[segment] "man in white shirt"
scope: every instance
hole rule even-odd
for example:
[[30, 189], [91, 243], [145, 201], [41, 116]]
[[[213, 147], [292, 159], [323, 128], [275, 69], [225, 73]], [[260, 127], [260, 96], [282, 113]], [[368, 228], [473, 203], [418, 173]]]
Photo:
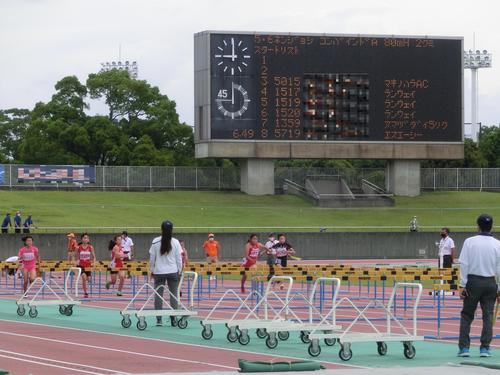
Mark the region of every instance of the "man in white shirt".
[[438, 254], [440, 262], [440, 267], [445, 268], [452, 268], [454, 252], [455, 252], [455, 245], [453, 239], [449, 235], [449, 228], [441, 228], [441, 239], [439, 245], [439, 254]]
[[460, 296], [463, 300], [463, 307], [461, 314], [458, 357], [469, 357], [470, 337], [470, 328], [479, 302], [482, 311], [483, 327], [481, 335], [480, 357], [491, 357], [490, 344], [492, 339], [493, 323], [493, 315], [495, 300], [500, 304], [500, 286], [495, 279], [500, 280], [500, 242], [492, 236], [491, 232], [494, 219], [489, 215], [483, 214], [478, 217], [477, 222], [479, 233], [475, 236], [465, 239], [459, 259], [460, 267]]
[[123, 253], [124, 253], [126, 257], [125, 261], [128, 260], [132, 260], [133, 257], [134, 243], [131, 237], [128, 236], [128, 232], [123, 230], [122, 235], [122, 245]]

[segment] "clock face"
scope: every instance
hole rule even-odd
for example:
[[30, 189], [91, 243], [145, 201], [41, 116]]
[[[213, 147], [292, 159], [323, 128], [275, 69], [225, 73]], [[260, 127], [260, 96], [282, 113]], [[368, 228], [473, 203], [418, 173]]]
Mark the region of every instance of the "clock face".
[[224, 117], [233, 119], [241, 117], [248, 109], [250, 100], [247, 90], [243, 88], [240, 84], [233, 82], [232, 81], [230, 87], [224, 87], [219, 90], [215, 101], [218, 111], [222, 113]]
[[236, 37], [227, 37], [217, 44], [214, 55], [215, 63], [218, 68], [222, 71], [224, 75], [230, 75], [232, 76], [242, 74], [245, 72], [251, 58], [249, 46], [245, 44], [243, 40]]

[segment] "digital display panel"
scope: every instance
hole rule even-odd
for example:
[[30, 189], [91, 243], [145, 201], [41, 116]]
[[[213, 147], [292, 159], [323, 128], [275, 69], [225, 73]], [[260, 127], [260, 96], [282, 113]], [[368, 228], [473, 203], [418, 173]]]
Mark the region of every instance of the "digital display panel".
[[209, 41], [210, 97], [210, 139], [235, 140], [337, 141], [436, 142], [462, 142], [462, 39], [455, 38], [343, 36], [211, 33]]
[[30, 165], [28, 166], [22, 166], [18, 167], [18, 177], [17, 179], [18, 183], [75, 183], [86, 184], [95, 183], [95, 167], [91, 166], [68, 166], [46, 165]]

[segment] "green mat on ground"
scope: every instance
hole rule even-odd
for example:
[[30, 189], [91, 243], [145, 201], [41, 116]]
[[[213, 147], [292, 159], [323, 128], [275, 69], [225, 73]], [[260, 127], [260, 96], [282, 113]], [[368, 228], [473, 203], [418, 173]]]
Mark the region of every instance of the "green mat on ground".
[[252, 361], [241, 359], [239, 359], [240, 372], [276, 372], [299, 371], [313, 371], [318, 370], [326, 368], [318, 362], [314, 361], [307, 361], [275, 362]]

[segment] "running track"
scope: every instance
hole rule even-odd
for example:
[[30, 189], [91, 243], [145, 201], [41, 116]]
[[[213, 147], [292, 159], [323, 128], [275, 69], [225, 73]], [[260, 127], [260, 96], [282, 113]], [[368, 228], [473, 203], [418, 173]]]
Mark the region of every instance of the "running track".
[[[291, 360], [295, 359], [277, 355], [254, 354], [245, 352], [244, 348], [228, 349], [216, 347], [211, 348], [187, 344], [176, 343], [112, 334], [89, 332], [30, 323], [24, 323], [0, 320], [0, 368], [8, 368], [11, 374], [98, 374], [153, 372], [176, 372], [227, 371], [236, 370], [238, 357], [253, 360]], [[351, 368], [354, 366], [325, 363], [326, 368]]]

